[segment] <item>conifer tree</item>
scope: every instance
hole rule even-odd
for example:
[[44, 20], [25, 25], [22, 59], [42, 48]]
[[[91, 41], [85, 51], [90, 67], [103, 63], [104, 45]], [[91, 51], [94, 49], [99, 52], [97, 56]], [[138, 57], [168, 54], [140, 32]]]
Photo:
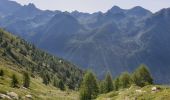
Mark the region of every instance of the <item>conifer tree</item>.
[[114, 84], [114, 90], [117, 90], [115, 91], [119, 90], [120, 86], [120, 84], [119, 77], [117, 77], [116, 79], [115, 77]]
[[12, 75], [11, 87], [16, 88], [14, 87], [18, 87], [19, 82], [15, 74]]
[[142, 87], [149, 84], [153, 84], [153, 79], [151, 75], [147, 66], [142, 64], [143, 65], [139, 65], [141, 66], [137, 69], [136, 70], [133, 74], [132, 77], [133, 82], [137, 85]]
[[53, 80], [53, 85], [54, 87], [58, 87], [58, 81], [56, 77], [54, 77]]
[[4, 72], [1, 68], [0, 72], [0, 76], [4, 76]]
[[105, 81], [101, 81], [99, 84], [99, 90], [101, 94], [104, 93], [105, 93]]
[[58, 85], [60, 89], [61, 90], [65, 90], [65, 86], [62, 80], [60, 80], [58, 84]]
[[98, 86], [96, 77], [92, 72], [88, 71], [84, 76], [83, 81], [81, 85], [80, 92], [80, 100], [91, 100], [96, 98], [99, 92], [99, 87]]
[[105, 86], [105, 92], [107, 93], [113, 90], [113, 86], [112, 77], [110, 73], [108, 72], [105, 78], [105, 82], [104, 80]]
[[30, 77], [28, 73], [26, 72], [24, 72], [23, 77], [23, 85], [24, 87], [29, 88], [30, 84]]
[[47, 85], [49, 84], [51, 80], [50, 81], [50, 76], [48, 72], [46, 70], [43, 74], [42, 72], [42, 76], [43, 82], [46, 86]]
[[119, 80], [121, 88], [126, 88], [130, 86], [131, 84], [131, 77], [129, 73], [127, 72], [125, 72], [121, 74]]

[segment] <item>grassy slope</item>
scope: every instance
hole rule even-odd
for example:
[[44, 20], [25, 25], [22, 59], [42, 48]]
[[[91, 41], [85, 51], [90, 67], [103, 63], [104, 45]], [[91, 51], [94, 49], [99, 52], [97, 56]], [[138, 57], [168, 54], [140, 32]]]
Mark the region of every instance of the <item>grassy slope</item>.
[[65, 85], [69, 86], [70, 89], [77, 89], [79, 86], [80, 81], [81, 83], [83, 72], [77, 66], [63, 59], [58, 57], [54, 57], [53, 55], [48, 54], [23, 40], [15, 36], [10, 33], [5, 31], [2, 29], [0, 29], [0, 58], [4, 59], [9, 62], [12, 62], [20, 68], [24, 69], [36, 75], [43, 76], [42, 74], [47, 74], [47, 72], [49, 76], [52, 81], [55, 77], [58, 81], [61, 80], [63, 81]]
[[[155, 86], [153, 85], [150, 85], [146, 86], [142, 88], [135, 86], [131, 86], [130, 88], [121, 90], [119, 91], [115, 91], [105, 94], [100, 95], [97, 99], [98, 100], [170, 100], [170, 88], [165, 86], [158, 86], [157, 84], [157, 87], [161, 87], [160, 91], [156, 92], [151, 91], [151, 88]], [[143, 92], [138, 92], [135, 90], [140, 90]]]
[[20, 69], [14, 64], [10, 62], [8, 62], [0, 58], [0, 69], [3, 69], [5, 74], [3, 77], [0, 77], [0, 93], [4, 93], [4, 95], [7, 91], [10, 92], [14, 92], [18, 94], [21, 98], [26, 95], [31, 94], [35, 100], [77, 100], [78, 98], [78, 93], [74, 91], [69, 90], [65, 91], [62, 91], [52, 86], [51, 85], [47, 86], [43, 84], [42, 85], [42, 81], [39, 77], [33, 78], [31, 78], [31, 85], [29, 89], [19, 88], [11, 88], [10, 86], [11, 78], [12, 74], [16, 74], [20, 82], [21, 87], [22, 85], [22, 74], [19, 72], [23, 70], [21, 69]]

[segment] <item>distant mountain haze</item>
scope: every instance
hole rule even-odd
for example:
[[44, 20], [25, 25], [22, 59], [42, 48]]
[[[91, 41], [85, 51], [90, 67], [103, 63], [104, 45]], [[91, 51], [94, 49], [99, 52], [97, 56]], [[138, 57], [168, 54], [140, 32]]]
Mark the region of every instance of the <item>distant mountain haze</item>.
[[[42, 10], [36, 8], [34, 4], [31, 4], [23, 6], [11, 1], [1, 3], [1, 5], [7, 5], [5, 6], [0, 6], [0, 26], [15, 34], [20, 36], [33, 43], [40, 48], [50, 53], [64, 58], [80, 66], [84, 69], [92, 69], [101, 79], [107, 71], [111, 71], [112, 75], [115, 76], [119, 75], [121, 72], [126, 71], [132, 72], [138, 65], [143, 64], [148, 65], [157, 83], [170, 84], [170, 60], [169, 62], [170, 54], [170, 45], [169, 47], [170, 39], [170, 8], [163, 9], [155, 13], [150, 12], [150, 11], [139, 6], [129, 9], [123, 9], [117, 6], [114, 6], [105, 13], [97, 12], [92, 14], [75, 11], [71, 13], [67, 12], [56, 11]], [[3, 7], [13, 7], [16, 8], [11, 10]]]

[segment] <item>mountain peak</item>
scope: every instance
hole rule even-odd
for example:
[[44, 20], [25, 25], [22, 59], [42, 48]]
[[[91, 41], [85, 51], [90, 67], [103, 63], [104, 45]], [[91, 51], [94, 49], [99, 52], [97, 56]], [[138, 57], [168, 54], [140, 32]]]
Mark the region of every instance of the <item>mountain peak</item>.
[[141, 10], [141, 12], [145, 11], [150, 12], [150, 11], [140, 6], [136, 6], [130, 9], [132, 11], [136, 11], [140, 12]]
[[114, 6], [110, 9], [122, 9], [118, 6]]
[[113, 6], [109, 11], [108, 9], [108, 12], [113, 13], [119, 13], [124, 11], [124, 10], [117, 6]]
[[25, 5], [23, 6], [29, 8], [33, 9], [37, 9], [36, 6], [32, 3], [27, 4], [29, 5]]
[[29, 2], [28, 7], [35, 8], [37, 7], [32, 3], [30, 3]]
[[136, 6], [130, 9], [136, 9], [141, 10], [146, 9], [140, 6]]
[[153, 13], [148, 10], [140, 6], [135, 6], [137, 7], [134, 7], [128, 10], [128, 13], [133, 15], [142, 16], [149, 15]]
[[154, 14], [154, 17], [161, 18], [165, 18], [169, 19], [170, 13], [170, 8], [165, 8], [163, 9], [162, 9]]

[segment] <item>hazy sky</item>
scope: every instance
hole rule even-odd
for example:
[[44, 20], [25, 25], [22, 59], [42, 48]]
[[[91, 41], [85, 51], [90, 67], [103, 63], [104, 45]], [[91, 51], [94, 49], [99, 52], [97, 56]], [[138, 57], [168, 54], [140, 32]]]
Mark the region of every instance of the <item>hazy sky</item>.
[[135, 6], [141, 6], [152, 11], [153, 12], [155, 12], [163, 8], [167, 8], [170, 7], [170, 0], [14, 0], [12, 1], [16, 1], [22, 4], [22, 5], [30, 3], [34, 3], [38, 8], [43, 9], [57, 10], [66, 11], [72, 11], [77, 10], [83, 12], [88, 12], [92, 13], [93, 12], [100, 11], [104, 12], [111, 8], [112, 6], [116, 5], [122, 8], [126, 9], [131, 8]]

